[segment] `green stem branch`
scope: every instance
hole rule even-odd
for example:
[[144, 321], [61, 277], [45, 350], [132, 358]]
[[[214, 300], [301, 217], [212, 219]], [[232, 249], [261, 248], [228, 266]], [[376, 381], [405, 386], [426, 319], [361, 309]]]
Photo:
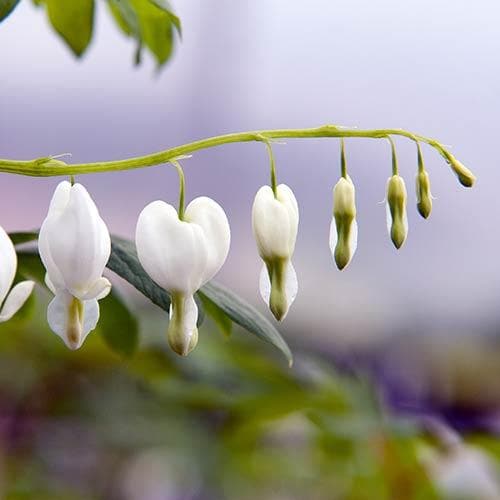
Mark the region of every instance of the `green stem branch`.
[[273, 139], [311, 138], [365, 138], [380, 139], [392, 136], [400, 136], [426, 143], [435, 149], [449, 162], [452, 155], [442, 144], [433, 139], [417, 135], [401, 129], [371, 129], [367, 130], [341, 127], [333, 125], [326, 125], [318, 128], [265, 130], [234, 133], [212, 137], [185, 144], [152, 154], [120, 160], [89, 163], [67, 164], [52, 157], [39, 158], [27, 161], [4, 159], [0, 159], [0, 172], [39, 177], [78, 175], [94, 173], [118, 171], [148, 167], [166, 163], [172, 160], [196, 151], [231, 143], [246, 142], [267, 142]]

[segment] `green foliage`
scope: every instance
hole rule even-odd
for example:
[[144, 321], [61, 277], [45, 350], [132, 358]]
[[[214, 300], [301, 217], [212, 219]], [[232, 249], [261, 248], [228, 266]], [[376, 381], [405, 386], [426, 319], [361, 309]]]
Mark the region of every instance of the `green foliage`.
[[[137, 45], [135, 60], [139, 65], [143, 47], [147, 48], [155, 59], [159, 67], [163, 66], [171, 57], [175, 41], [175, 34], [181, 36], [181, 23], [166, 0], [107, 0], [110, 14], [122, 33], [135, 40]], [[77, 58], [84, 54], [92, 39], [94, 24], [94, 15], [97, 4], [95, 0], [32, 0], [33, 5], [45, 7], [50, 24], [63, 40]], [[0, 22], [6, 18], [17, 6], [20, 0], [0, 0]]]
[[231, 336], [232, 330], [232, 321], [216, 303], [211, 300], [205, 295], [201, 292], [199, 295], [205, 311], [208, 316], [211, 317], [215, 324], [223, 334], [227, 337]]
[[76, 56], [79, 57], [83, 54], [89, 44], [92, 37], [94, 16], [94, 0], [72, 0], [69, 2], [66, 0], [45, 0], [49, 19], [53, 27], [64, 40]]
[[101, 314], [97, 329], [102, 335], [109, 347], [114, 351], [122, 356], [129, 357], [136, 351], [139, 341], [139, 334], [138, 323], [135, 317], [130, 311], [117, 292], [113, 289], [111, 293], [104, 299], [100, 302]]
[[0, 22], [6, 18], [15, 8], [18, 4], [20, 0], [0, 0]]
[[166, 1], [154, 0], [107, 0], [110, 10], [115, 20], [123, 33], [135, 39], [137, 43], [136, 62], [140, 63], [142, 47], [146, 46], [153, 54], [159, 66], [163, 65], [171, 56], [174, 43], [174, 30], [180, 35], [181, 27], [179, 18], [173, 14], [172, 9]]

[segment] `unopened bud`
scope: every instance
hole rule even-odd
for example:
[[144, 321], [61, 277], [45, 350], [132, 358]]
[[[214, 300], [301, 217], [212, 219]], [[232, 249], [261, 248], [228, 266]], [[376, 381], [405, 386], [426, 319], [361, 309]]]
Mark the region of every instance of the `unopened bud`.
[[416, 179], [416, 188], [417, 204], [417, 208], [420, 214], [424, 218], [428, 218], [431, 212], [432, 208], [432, 197], [430, 189], [430, 181], [428, 173], [424, 169], [418, 172]]
[[450, 166], [454, 172], [457, 176], [461, 184], [466, 187], [472, 187], [476, 180], [476, 178], [474, 174], [458, 160], [450, 154], [448, 157], [448, 162]]
[[350, 262], [356, 250], [358, 229], [356, 219], [355, 192], [355, 188], [350, 177], [346, 178], [342, 177], [335, 186], [333, 192], [333, 216], [330, 228], [330, 249], [337, 266], [340, 270], [344, 269]]
[[386, 207], [387, 215], [387, 225], [390, 237], [397, 250], [402, 246], [406, 239], [408, 231], [408, 224], [406, 208], [407, 200], [407, 193], [404, 180], [400, 175], [394, 175], [388, 179], [387, 188], [387, 203]]

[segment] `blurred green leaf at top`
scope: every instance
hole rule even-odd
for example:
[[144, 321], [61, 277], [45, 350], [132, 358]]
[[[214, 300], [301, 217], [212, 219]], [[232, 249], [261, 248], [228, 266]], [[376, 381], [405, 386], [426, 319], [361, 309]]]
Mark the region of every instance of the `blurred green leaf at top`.
[[[158, 67], [162, 67], [172, 56], [175, 40], [175, 34], [181, 36], [181, 25], [180, 20], [174, 13], [169, 3], [165, 0], [106, 0], [112, 18], [122, 33], [134, 39], [136, 44], [135, 57], [136, 65], [141, 62], [143, 49], [148, 50], [157, 62]], [[58, 34], [76, 57], [81, 57], [87, 49], [92, 39], [96, 6], [96, 0], [31, 0], [37, 6], [44, 6], [51, 26]], [[20, 0], [0, 0], [0, 22], [6, 18], [18, 4]]]
[[4, 19], [12, 12], [19, 2], [19, 0], [0, 0], [0, 22]]

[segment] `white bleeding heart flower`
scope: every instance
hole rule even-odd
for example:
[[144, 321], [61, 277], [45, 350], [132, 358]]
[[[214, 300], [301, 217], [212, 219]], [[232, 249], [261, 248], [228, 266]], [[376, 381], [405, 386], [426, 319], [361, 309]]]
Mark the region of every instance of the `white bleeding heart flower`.
[[298, 228], [299, 218], [298, 204], [292, 190], [284, 184], [279, 184], [275, 196], [270, 186], [262, 186], [256, 194], [252, 210], [252, 226], [259, 253], [264, 262], [260, 276], [260, 291], [263, 298], [278, 321], [283, 320], [296, 296], [298, 288], [297, 277], [291, 259], [294, 251]]
[[17, 257], [14, 246], [10, 238], [3, 228], [0, 226], [0, 305], [3, 305], [0, 311], [0, 322], [4, 322], [10, 319], [24, 304], [33, 290], [34, 282], [28, 280], [17, 283], [11, 290], [12, 284], [14, 280], [17, 268]]
[[98, 301], [106, 296], [111, 288], [111, 283], [102, 274], [111, 252], [110, 236], [108, 230], [87, 190], [79, 183], [72, 185], [64, 180], [57, 186], [50, 204], [47, 216], [42, 225], [39, 236], [39, 253], [47, 272], [45, 280], [48, 287], [55, 295], [48, 308], [47, 317], [50, 327], [65, 343], [72, 350], [80, 347], [89, 333], [95, 328], [99, 318], [99, 308]]
[[185, 356], [196, 346], [198, 338], [197, 322], [198, 310], [194, 298], [195, 292], [215, 276], [225, 261], [228, 254], [230, 243], [230, 228], [224, 209], [213, 200], [207, 197], [200, 197], [193, 200], [187, 207], [181, 220], [176, 209], [163, 201], [155, 201], [146, 206], [139, 216], [136, 228], [136, 244], [139, 261], [150, 277], [161, 287], [171, 294], [170, 319], [167, 335], [170, 346], [177, 353]]
[[355, 188], [351, 179], [348, 175], [346, 178], [341, 177], [335, 186], [333, 192], [333, 216], [330, 228], [330, 249], [337, 266], [340, 270], [344, 269], [351, 261], [357, 247], [358, 228], [356, 219]]

